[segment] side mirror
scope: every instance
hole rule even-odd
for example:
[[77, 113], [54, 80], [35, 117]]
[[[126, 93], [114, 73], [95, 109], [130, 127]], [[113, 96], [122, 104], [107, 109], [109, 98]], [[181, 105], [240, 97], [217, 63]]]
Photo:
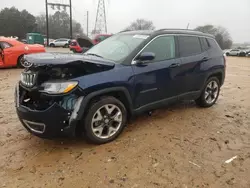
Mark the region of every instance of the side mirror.
[[154, 59], [155, 58], [155, 54], [151, 52], [144, 52], [140, 54], [137, 58], [138, 61], [142, 62], [146, 61], [150, 61]]

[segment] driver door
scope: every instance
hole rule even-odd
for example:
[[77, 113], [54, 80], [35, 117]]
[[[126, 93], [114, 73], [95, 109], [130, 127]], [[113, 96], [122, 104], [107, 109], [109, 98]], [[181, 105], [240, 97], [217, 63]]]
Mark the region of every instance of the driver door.
[[13, 61], [10, 60], [13, 59], [14, 53], [13, 55], [12, 48], [11, 50], [12, 45], [6, 42], [2, 41], [0, 41], [0, 45], [2, 52], [1, 50], [0, 61], [0, 65], [8, 65], [12, 66], [13, 62]]
[[4, 53], [2, 45], [2, 43], [0, 40], [0, 66], [4, 64]]
[[132, 67], [134, 71], [135, 77], [135, 100], [136, 108], [138, 108], [152, 104], [161, 103], [161, 101], [169, 100], [175, 100], [182, 83], [179, 82], [178, 77], [179, 69], [178, 65], [181, 63], [180, 59], [176, 57], [176, 52], [175, 37], [166, 35], [167, 36], [161, 36], [154, 39], [141, 51], [144, 52], [151, 52], [155, 54], [155, 58], [153, 61], [144, 63], [141, 65], [133, 65]]

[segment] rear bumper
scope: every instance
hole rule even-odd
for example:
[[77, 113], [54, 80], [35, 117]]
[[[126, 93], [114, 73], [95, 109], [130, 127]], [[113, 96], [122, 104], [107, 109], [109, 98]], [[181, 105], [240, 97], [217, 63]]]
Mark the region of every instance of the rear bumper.
[[82, 48], [78, 47], [74, 47], [70, 46], [70, 51], [81, 53], [82, 52]]
[[16, 111], [19, 119], [23, 126], [31, 133], [39, 137], [44, 138], [49, 138], [47, 139], [65, 136], [74, 137], [75, 135], [75, 131], [77, 123], [78, 123], [77, 116], [83, 97], [79, 98], [76, 103], [73, 112], [67, 110], [55, 103], [45, 110], [41, 111], [29, 109], [28, 107], [19, 104], [18, 85], [16, 88], [15, 97]]

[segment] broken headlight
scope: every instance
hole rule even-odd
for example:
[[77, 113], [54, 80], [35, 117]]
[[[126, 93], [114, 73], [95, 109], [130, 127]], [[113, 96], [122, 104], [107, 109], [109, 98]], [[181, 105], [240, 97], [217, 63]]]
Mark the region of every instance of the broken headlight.
[[69, 92], [73, 90], [78, 84], [78, 82], [74, 81], [70, 81], [66, 82], [46, 82], [41, 85], [43, 89], [39, 91], [46, 93], [51, 94], [64, 94]]

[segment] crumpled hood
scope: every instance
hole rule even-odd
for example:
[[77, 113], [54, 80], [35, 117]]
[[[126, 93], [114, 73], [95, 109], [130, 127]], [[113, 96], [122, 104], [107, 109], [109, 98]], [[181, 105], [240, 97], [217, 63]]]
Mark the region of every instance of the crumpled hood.
[[110, 66], [114, 66], [116, 64], [112, 61], [106, 60], [105, 59], [93, 56], [81, 54], [77, 54], [59, 53], [38, 53], [34, 54], [24, 55], [24, 61], [27, 61], [29, 65], [31, 64], [36, 66], [51, 65], [58, 65], [72, 63], [77, 62], [92, 63], [97, 64]]

